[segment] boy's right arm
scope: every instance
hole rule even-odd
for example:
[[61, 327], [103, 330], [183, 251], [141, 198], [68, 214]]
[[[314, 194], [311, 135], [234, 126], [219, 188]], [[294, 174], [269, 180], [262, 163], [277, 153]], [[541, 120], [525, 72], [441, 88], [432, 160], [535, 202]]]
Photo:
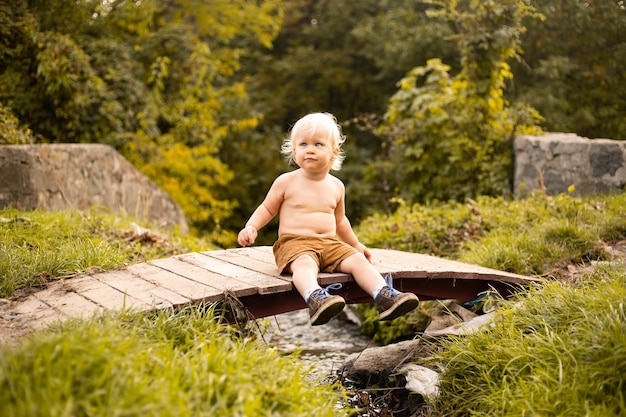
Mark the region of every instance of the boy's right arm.
[[263, 202], [254, 212], [243, 229], [239, 232], [238, 241], [241, 246], [245, 246], [252, 245], [258, 235], [258, 230], [264, 226], [274, 217]]
[[243, 229], [239, 232], [238, 241], [241, 246], [245, 246], [252, 245], [258, 235], [258, 231], [273, 219], [279, 211], [284, 197], [284, 191], [285, 179], [282, 175], [274, 181], [264, 200], [253, 213]]

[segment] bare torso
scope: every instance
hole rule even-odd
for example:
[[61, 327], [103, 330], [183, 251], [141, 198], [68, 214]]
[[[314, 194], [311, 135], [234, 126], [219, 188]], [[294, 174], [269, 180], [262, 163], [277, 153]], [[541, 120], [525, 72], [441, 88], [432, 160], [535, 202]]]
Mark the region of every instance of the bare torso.
[[311, 179], [306, 177], [300, 169], [281, 175], [278, 191], [282, 192], [282, 200], [279, 211], [279, 236], [286, 234], [323, 237], [335, 237], [337, 231], [336, 226], [338, 211], [340, 216], [344, 216], [344, 208], [343, 203], [344, 187], [340, 180], [330, 174], [321, 179]]

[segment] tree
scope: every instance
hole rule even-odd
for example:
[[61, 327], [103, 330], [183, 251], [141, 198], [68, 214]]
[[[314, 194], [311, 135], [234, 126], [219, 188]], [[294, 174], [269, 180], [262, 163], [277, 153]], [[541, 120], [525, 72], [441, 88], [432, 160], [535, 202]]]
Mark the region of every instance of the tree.
[[95, 142], [113, 145], [180, 203], [195, 231], [211, 231], [220, 243], [232, 242], [234, 236], [220, 228], [221, 222], [230, 215], [236, 203], [223, 196], [220, 192], [233, 178], [232, 170], [218, 158], [219, 151], [228, 134], [256, 126], [259, 116], [252, 111], [241, 111], [248, 102], [245, 81], [237, 78], [241, 56], [249, 45], [270, 46], [280, 24], [281, 14], [278, 0], [239, 0], [232, 2], [189, 0], [124, 0], [75, 2], [71, 1], [18, 0], [0, 7], [0, 22], [3, 28], [0, 46], [0, 102], [10, 107], [19, 121], [45, 140], [53, 142]]
[[523, 59], [513, 67], [515, 78], [509, 91], [510, 98], [527, 102], [540, 111], [545, 118], [545, 126], [549, 131], [572, 132], [592, 138], [602, 137], [626, 140], [626, 73], [623, 66], [626, 61], [626, 38], [623, 31], [626, 26], [626, 6], [623, 1], [609, 0], [545, 0], [537, 3], [537, 8], [546, 18], [541, 20], [531, 19], [525, 21], [528, 30], [521, 43], [525, 53]]
[[510, 105], [503, 97], [506, 80], [512, 77], [508, 62], [519, 54], [520, 35], [525, 31], [521, 20], [528, 16], [538, 16], [532, 7], [520, 0], [456, 1], [430, 0], [436, 8], [430, 14], [445, 17], [454, 25], [456, 32], [452, 38], [456, 41], [461, 53], [461, 71], [454, 76], [449, 73], [450, 68], [438, 59], [429, 60], [427, 65], [414, 68], [399, 82], [399, 89], [391, 99], [381, 127], [381, 133], [390, 139], [388, 159], [380, 161], [369, 168], [369, 179], [390, 177], [392, 185], [388, 186], [387, 197], [398, 196], [409, 202], [423, 202], [433, 200], [461, 199], [481, 195], [501, 195], [510, 193], [512, 173], [512, 139], [518, 133], [532, 130], [539, 117], [533, 109], [523, 105]]
[[[418, 0], [284, 0], [284, 22], [271, 50], [259, 50], [243, 59], [243, 70], [251, 77], [250, 93], [257, 112], [265, 114], [255, 141], [247, 140], [245, 146], [249, 150], [258, 143], [255, 154], [269, 166], [274, 175], [287, 167], [277, 158], [280, 142], [289, 128], [298, 118], [311, 111], [330, 111], [338, 117], [348, 138], [346, 144], [347, 158], [342, 170], [336, 174], [343, 179], [347, 188], [347, 208], [350, 218], [357, 221], [367, 213], [369, 206], [360, 203], [371, 196], [371, 187], [361, 180], [363, 166], [380, 152], [381, 140], [368, 126], [383, 113], [389, 97], [394, 93], [398, 79], [412, 67], [425, 64], [427, 60], [437, 54], [458, 63], [456, 48], [443, 39], [452, 32], [444, 20], [430, 18], [425, 14], [428, 7]], [[249, 169], [260, 171], [251, 176], [244, 198], [237, 198], [242, 204], [241, 214], [250, 212], [257, 205], [270, 184], [272, 177], [267, 170], [259, 170], [257, 165]], [[244, 209], [247, 200], [253, 205]], [[261, 177], [267, 182], [259, 184]]]

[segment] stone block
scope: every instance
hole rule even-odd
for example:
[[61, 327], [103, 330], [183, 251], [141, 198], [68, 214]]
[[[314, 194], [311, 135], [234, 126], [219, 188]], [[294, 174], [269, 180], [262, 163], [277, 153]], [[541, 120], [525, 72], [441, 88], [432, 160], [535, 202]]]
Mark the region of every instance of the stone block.
[[110, 146], [99, 144], [46, 144], [42, 145], [0, 145], [0, 207], [9, 207], [28, 210], [38, 208], [51, 210], [74, 209], [81, 210], [96, 206], [106, 207], [113, 212], [150, 220], [165, 227], [178, 227], [182, 234], [188, 233], [187, 221], [180, 207], [163, 191]]
[[514, 191], [516, 195], [524, 194], [541, 187], [549, 194], [567, 193], [572, 185], [575, 189], [573, 195], [586, 195], [622, 192], [626, 187], [626, 142], [607, 139], [589, 139], [572, 134], [553, 133], [540, 136], [518, 136], [514, 142], [515, 166]]

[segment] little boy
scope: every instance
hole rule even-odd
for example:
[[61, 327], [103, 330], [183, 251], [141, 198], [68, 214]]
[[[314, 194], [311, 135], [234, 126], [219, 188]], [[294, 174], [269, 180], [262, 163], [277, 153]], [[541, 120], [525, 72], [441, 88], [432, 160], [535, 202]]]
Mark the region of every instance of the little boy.
[[380, 320], [391, 320], [416, 308], [419, 301], [413, 293], [403, 293], [389, 287], [382, 276], [371, 264], [371, 253], [357, 238], [345, 213], [345, 188], [343, 183], [329, 172], [341, 168], [344, 157], [341, 147], [345, 139], [334, 116], [327, 113], [312, 113], [297, 121], [282, 147], [282, 154], [291, 162], [295, 162], [299, 169], [282, 174], [275, 180], [262, 203], [254, 212], [238, 236], [239, 245], [245, 246], [253, 244], [260, 229], [278, 214], [279, 218], [278, 239], [272, 248], [280, 272], [292, 272], [294, 286], [308, 304], [311, 325], [325, 324], [345, 307], [345, 300], [339, 296], [330, 294], [318, 284], [318, 273], [338, 271], [351, 274], [362, 289], [373, 297], [377, 304]]

